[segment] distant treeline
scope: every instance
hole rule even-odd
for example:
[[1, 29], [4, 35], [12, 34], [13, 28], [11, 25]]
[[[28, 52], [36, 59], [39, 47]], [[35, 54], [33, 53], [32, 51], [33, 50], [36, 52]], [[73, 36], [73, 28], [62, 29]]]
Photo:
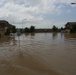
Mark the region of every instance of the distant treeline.
[[35, 30], [35, 26], [31, 25], [33, 26], [30, 26], [30, 28], [26, 27], [24, 29], [20, 29], [21, 32], [27, 33], [36, 32], [40, 32], [38, 33], [43, 32], [60, 32], [65, 29], [63, 27], [59, 28], [54, 25], [52, 28], [46, 28], [40, 29], [42, 28], [36, 29]]

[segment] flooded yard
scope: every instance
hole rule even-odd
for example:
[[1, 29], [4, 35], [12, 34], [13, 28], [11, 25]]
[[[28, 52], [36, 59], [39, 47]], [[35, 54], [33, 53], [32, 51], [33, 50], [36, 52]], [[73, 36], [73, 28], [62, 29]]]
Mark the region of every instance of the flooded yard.
[[12, 37], [0, 37], [0, 75], [76, 75], [76, 34], [71, 34], [67, 33], [69, 34], [59, 33], [36, 33], [34, 34], [24, 34], [19, 37], [18, 36]]

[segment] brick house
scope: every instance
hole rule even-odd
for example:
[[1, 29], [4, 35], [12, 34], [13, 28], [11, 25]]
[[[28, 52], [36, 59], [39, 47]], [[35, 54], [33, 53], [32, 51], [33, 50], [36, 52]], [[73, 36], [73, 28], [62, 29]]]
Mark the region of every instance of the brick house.
[[76, 32], [76, 22], [68, 22], [65, 26], [65, 32]]
[[5, 20], [0, 20], [0, 36], [4, 36], [7, 29], [8, 28], [10, 28], [14, 26], [10, 24], [9, 23], [9, 22]]

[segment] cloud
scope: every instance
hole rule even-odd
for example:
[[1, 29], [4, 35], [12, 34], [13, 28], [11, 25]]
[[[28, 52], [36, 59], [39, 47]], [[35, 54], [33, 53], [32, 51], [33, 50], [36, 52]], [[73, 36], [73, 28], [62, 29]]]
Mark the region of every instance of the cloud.
[[[63, 8], [64, 8], [63, 4], [71, 5], [69, 4], [72, 2], [76, 2], [76, 0], [0, 0], [0, 19], [4, 19], [9, 21], [10, 23], [17, 24], [21, 24], [23, 19], [25, 19], [25, 18], [30, 21], [32, 20], [33, 21], [36, 23], [38, 21], [39, 23], [39, 20], [42, 24], [46, 23], [45, 24], [48, 22], [44, 19], [43, 15], [44, 16], [48, 14], [52, 15], [53, 14], [59, 15], [60, 14], [64, 12], [65, 13]], [[66, 9], [64, 10], [68, 12], [67, 13], [71, 12], [71, 11], [69, 8], [68, 10]], [[44, 23], [41, 21], [46, 21]]]

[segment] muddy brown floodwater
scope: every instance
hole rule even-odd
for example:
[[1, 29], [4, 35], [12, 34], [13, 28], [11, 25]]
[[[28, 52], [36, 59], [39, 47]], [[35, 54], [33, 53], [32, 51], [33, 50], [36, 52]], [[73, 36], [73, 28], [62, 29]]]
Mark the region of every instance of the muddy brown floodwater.
[[32, 33], [34, 34], [24, 34], [19, 37], [18, 36], [12, 37], [0, 37], [0, 75], [76, 75], [76, 34], [72, 34], [68, 33], [67, 34], [63, 33], [34, 33], [36, 34]]

